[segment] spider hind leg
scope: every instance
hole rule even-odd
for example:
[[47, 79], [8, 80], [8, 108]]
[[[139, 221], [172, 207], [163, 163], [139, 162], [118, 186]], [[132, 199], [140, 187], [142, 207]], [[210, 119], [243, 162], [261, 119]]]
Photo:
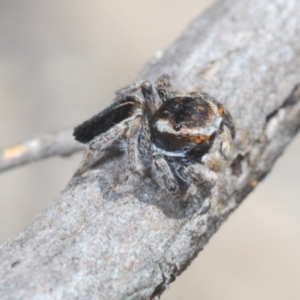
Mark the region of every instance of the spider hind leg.
[[114, 141], [121, 139], [127, 129], [125, 122], [119, 124], [111, 128], [111, 129], [104, 133], [95, 137], [90, 143], [84, 152], [83, 159], [77, 171], [78, 174], [82, 174], [87, 171], [90, 167], [102, 158], [104, 151], [112, 145]]
[[150, 146], [150, 133], [146, 125], [147, 120], [142, 116], [137, 116], [133, 121], [129, 129], [126, 134], [127, 140], [127, 145], [125, 148], [125, 153], [127, 165], [129, 170], [136, 172], [143, 177], [145, 172], [147, 161], [147, 157], [149, 161], [149, 157], [150, 155], [148, 150]]

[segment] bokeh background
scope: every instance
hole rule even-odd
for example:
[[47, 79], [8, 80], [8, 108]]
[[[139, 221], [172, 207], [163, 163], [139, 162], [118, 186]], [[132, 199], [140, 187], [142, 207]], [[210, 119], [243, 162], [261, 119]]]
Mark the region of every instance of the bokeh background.
[[[0, 0], [0, 148], [8, 145], [44, 133], [76, 125], [102, 109], [111, 101], [114, 91], [135, 79], [140, 69], [158, 51], [166, 48], [198, 14], [211, 4], [213, 0], [143, 0], [112, 1], [98, 0], [54, 0], [50, 1], [26, 0]], [[272, 172], [243, 203], [222, 227], [184, 274], [179, 277], [162, 296], [163, 300], [199, 299], [206, 300], [228, 299], [233, 300], [300, 299], [300, 156], [300, 140], [298, 136], [277, 163]], [[68, 158], [53, 158], [0, 174], [0, 242], [3, 242], [23, 228], [58, 195], [71, 177], [81, 158], [81, 153]]]

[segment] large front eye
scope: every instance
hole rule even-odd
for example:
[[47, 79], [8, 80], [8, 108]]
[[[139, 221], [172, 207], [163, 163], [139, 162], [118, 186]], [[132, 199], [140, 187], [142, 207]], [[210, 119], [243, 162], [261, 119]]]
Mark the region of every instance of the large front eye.
[[179, 131], [181, 129], [181, 125], [180, 124], [176, 124], [174, 127], [175, 132], [176, 131]]

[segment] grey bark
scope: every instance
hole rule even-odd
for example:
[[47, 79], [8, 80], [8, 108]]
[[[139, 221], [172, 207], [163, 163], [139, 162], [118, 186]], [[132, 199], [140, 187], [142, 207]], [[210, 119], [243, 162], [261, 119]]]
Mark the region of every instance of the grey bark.
[[176, 42], [159, 57], [147, 64], [141, 73], [142, 78], [154, 79], [162, 73], [170, 74], [175, 89], [191, 91], [205, 90], [226, 106], [233, 116], [237, 130], [236, 142], [237, 156], [231, 167], [219, 176], [210, 198], [211, 209], [203, 215], [203, 208], [196, 201], [190, 200], [184, 206], [179, 198], [165, 193], [154, 184], [147, 183], [125, 170], [122, 156], [112, 153], [111, 157], [82, 177], [74, 177], [58, 198], [25, 229], [0, 248], [0, 299], [151, 299], [161, 294], [169, 283], [173, 281], [193, 260], [220, 226], [271, 169], [275, 161], [299, 129], [300, 123], [300, 2], [296, 0], [225, 0], [217, 3], [193, 22]]

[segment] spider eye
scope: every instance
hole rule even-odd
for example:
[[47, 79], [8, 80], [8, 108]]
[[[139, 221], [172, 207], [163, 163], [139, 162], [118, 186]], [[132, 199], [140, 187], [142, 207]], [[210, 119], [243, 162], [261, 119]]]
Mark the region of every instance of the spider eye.
[[175, 132], [176, 131], [179, 131], [181, 129], [181, 125], [180, 124], [176, 124], [174, 127]]

